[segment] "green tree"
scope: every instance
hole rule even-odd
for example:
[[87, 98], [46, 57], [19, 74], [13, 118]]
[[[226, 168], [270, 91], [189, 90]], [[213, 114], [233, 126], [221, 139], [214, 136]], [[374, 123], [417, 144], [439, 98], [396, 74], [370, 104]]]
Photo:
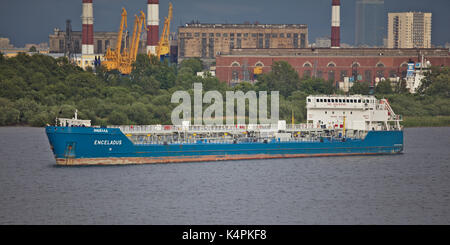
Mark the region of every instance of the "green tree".
[[199, 72], [203, 70], [203, 64], [201, 60], [197, 58], [189, 58], [191, 59], [186, 59], [181, 62], [180, 65], [180, 69], [185, 68], [189, 68], [192, 70], [192, 74], [195, 75]]
[[29, 49], [29, 52], [37, 52], [37, 50], [35, 46], [31, 46]]
[[367, 82], [354, 82], [352, 87], [350, 88], [349, 93], [351, 94], [355, 94], [368, 95], [370, 91], [370, 84]]
[[392, 89], [391, 82], [388, 80], [383, 80], [378, 83], [375, 89], [375, 92], [378, 94], [390, 94], [392, 93]]
[[256, 85], [258, 87], [262, 90], [280, 91], [280, 94], [286, 97], [290, 95], [294, 91], [298, 89], [300, 81], [298, 73], [295, 70], [288, 62], [284, 61], [278, 61], [273, 63], [272, 67], [272, 71], [269, 72], [260, 76]]

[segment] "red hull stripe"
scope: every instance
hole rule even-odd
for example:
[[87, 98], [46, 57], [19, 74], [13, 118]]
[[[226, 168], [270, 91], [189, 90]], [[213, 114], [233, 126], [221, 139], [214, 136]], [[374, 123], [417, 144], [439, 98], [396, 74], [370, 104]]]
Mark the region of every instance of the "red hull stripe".
[[79, 158], [71, 159], [57, 158], [56, 161], [58, 165], [116, 165], [139, 164], [168, 163], [195, 162], [221, 161], [232, 160], [251, 160], [266, 159], [289, 158], [314, 157], [346, 156], [363, 155], [397, 154], [400, 153], [331, 153], [329, 154], [292, 154], [270, 155], [265, 154], [253, 155], [214, 155], [206, 156], [164, 157], [134, 157], [112, 158]]

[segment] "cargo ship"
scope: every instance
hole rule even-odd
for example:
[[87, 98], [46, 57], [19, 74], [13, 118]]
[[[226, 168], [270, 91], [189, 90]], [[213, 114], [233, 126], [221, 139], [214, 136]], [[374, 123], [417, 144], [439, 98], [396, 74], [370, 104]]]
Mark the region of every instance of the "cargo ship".
[[57, 118], [55, 126], [46, 126], [46, 134], [58, 165], [112, 165], [213, 161], [309, 157], [390, 154], [398, 154], [403, 152], [403, 131], [400, 122], [403, 118], [394, 112], [386, 99], [379, 100], [372, 96], [355, 95], [351, 96], [327, 95], [315, 95], [306, 97], [307, 122], [300, 124], [288, 124], [282, 120], [275, 124], [213, 125], [190, 125], [189, 121], [184, 121], [182, 125], [130, 125], [99, 127], [91, 125], [90, 120], [79, 120], [75, 111], [75, 118]]

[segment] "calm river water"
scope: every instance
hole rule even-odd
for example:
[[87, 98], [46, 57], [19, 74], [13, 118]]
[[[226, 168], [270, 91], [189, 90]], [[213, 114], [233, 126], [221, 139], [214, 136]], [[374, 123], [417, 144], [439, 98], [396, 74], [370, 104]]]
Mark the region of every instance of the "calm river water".
[[0, 224], [222, 224], [450, 224], [450, 128], [414, 128], [405, 130], [405, 154], [390, 156], [338, 157], [191, 163], [148, 165], [88, 167], [57, 167], [51, 151], [43, 128], [5, 127], [0, 129]]

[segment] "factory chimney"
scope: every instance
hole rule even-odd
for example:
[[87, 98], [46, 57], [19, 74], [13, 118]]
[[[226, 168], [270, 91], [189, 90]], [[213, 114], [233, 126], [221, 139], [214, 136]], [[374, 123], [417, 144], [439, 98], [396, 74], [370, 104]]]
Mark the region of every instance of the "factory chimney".
[[158, 45], [159, 37], [159, 0], [148, 0], [147, 26], [147, 53], [151, 54], [156, 55], [156, 46]]
[[340, 46], [340, 0], [332, 0], [332, 18], [331, 23], [332, 27], [331, 32], [331, 48], [339, 48]]
[[94, 37], [93, 24], [94, 20], [93, 15], [93, 7], [92, 0], [82, 0], [82, 17], [81, 15], [82, 23], [82, 54], [85, 55], [94, 54]]

